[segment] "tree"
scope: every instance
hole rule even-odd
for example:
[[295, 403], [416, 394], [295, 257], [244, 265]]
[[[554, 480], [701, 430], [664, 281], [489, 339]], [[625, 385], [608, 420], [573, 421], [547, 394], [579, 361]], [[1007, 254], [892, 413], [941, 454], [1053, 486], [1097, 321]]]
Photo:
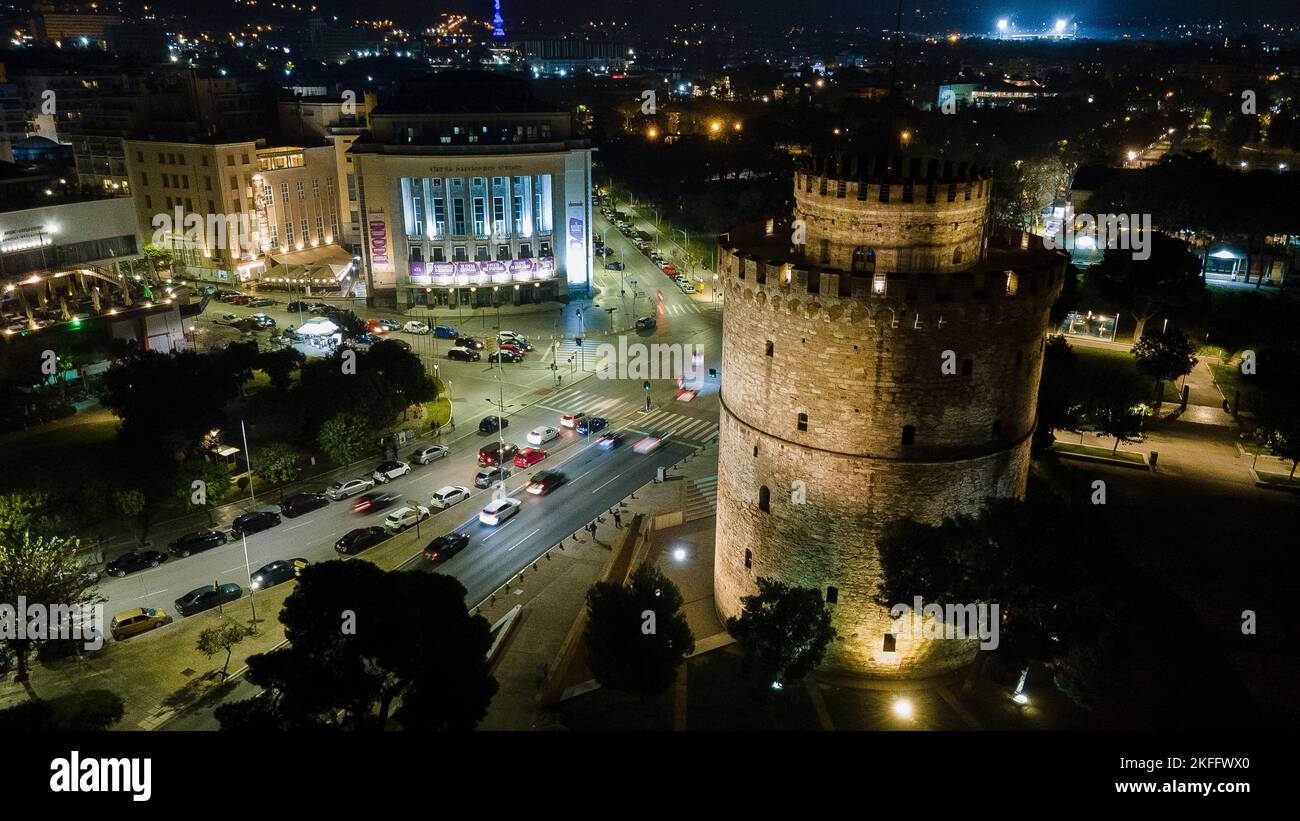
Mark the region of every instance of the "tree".
[[1196, 347], [1186, 335], [1175, 328], [1143, 335], [1133, 346], [1132, 351], [1138, 370], [1155, 380], [1155, 397], [1159, 398], [1159, 386], [1162, 381], [1173, 381], [1191, 372], [1197, 363]]
[[1117, 451], [1119, 442], [1131, 440], [1140, 432], [1146, 411], [1143, 405], [1148, 393], [1146, 382], [1131, 361], [1107, 359], [1082, 372], [1079, 380], [1083, 395], [1086, 399], [1086, 418], [1098, 431], [1116, 438], [1113, 452]]
[[1050, 447], [1054, 440], [1053, 432], [1058, 429], [1076, 429], [1085, 403], [1079, 396], [1079, 383], [1077, 369], [1078, 356], [1063, 335], [1053, 335], [1045, 344], [1043, 362], [1037, 402], [1037, 424], [1033, 442], [1035, 448], [1042, 449]]
[[53, 535], [61, 529], [58, 517], [54, 514], [50, 497], [44, 492], [17, 491], [0, 495], [0, 542], [17, 542], [27, 533], [37, 536]]
[[330, 308], [325, 312], [325, 316], [337, 325], [345, 339], [355, 339], [366, 334], [365, 323], [353, 311], [336, 308]]
[[1136, 259], [1133, 250], [1119, 248], [1106, 250], [1100, 263], [1088, 269], [1087, 277], [1103, 298], [1128, 310], [1136, 318], [1135, 339], [1142, 339], [1146, 324], [1158, 312], [1187, 307], [1204, 296], [1204, 282], [1201, 276], [1201, 263], [1184, 242], [1159, 232], [1151, 232], [1148, 237], [1150, 255], [1145, 259]]
[[609, 582], [599, 582], [587, 592], [588, 621], [583, 636], [588, 653], [588, 664], [595, 678], [602, 686], [648, 697], [659, 695], [668, 689], [675, 680], [678, 666], [694, 649], [694, 640], [685, 617], [680, 611], [684, 600], [678, 586], [647, 562], [636, 569], [625, 586]]
[[225, 464], [200, 457], [192, 457], [180, 465], [175, 491], [176, 495], [184, 504], [199, 507], [207, 514], [210, 525], [215, 524], [213, 511], [228, 494], [232, 485], [228, 468]]
[[137, 542], [143, 541], [144, 536], [143, 515], [147, 502], [145, 495], [140, 490], [122, 490], [113, 492], [113, 502], [115, 511], [120, 515]]
[[[18, 539], [7, 534], [0, 542], [0, 602], [18, 603], [20, 596], [29, 602], [64, 605], [75, 611], [99, 601], [92, 591], [94, 584], [82, 572], [82, 564], [77, 554], [80, 544], [78, 539], [39, 535], [25, 531]], [[4, 634], [4, 641], [17, 659], [16, 681], [26, 681], [28, 676], [27, 658], [35, 639]]]
[[482, 719], [498, 685], [489, 672], [486, 654], [492, 643], [490, 625], [480, 616], [470, 616], [464, 602], [466, 590], [455, 578], [439, 574], [386, 572], [367, 562], [330, 561], [307, 567], [280, 614], [288, 644], [248, 659], [248, 680], [267, 691], [260, 697], [219, 707], [216, 714], [224, 730], [383, 730], [391, 720], [406, 730], [470, 730]]
[[226, 656], [221, 673], [223, 680], [226, 676], [233, 649], [253, 632], [251, 628], [240, 624], [230, 619], [226, 619], [221, 625], [205, 629], [200, 634], [196, 643], [196, 649], [210, 659], [215, 655], [224, 651]]
[[1300, 458], [1300, 354], [1288, 349], [1266, 349], [1258, 354], [1256, 381], [1259, 386], [1256, 419], [1262, 440], [1276, 456], [1292, 461], [1292, 468], [1289, 475], [1294, 477]]
[[285, 347], [277, 350], [261, 352], [258, 356], [257, 364], [260, 369], [267, 374], [272, 386], [280, 392], [288, 391], [292, 383], [292, 376], [302, 365], [305, 360], [305, 355], [294, 347]]
[[787, 684], [800, 680], [820, 663], [827, 647], [836, 634], [831, 624], [831, 615], [817, 589], [793, 587], [776, 580], [761, 577], [757, 579], [758, 593], [744, 597], [741, 616], [727, 619], [727, 629], [739, 644], [744, 654], [746, 672], [758, 682]]
[[228, 343], [222, 350], [215, 354], [216, 360], [226, 379], [236, 385], [241, 396], [243, 393], [243, 386], [252, 379], [254, 371], [261, 361], [256, 341], [237, 342]]
[[274, 486], [281, 486], [295, 479], [300, 471], [297, 451], [286, 443], [269, 443], [254, 453], [254, 470], [268, 483]]
[[373, 451], [375, 446], [375, 435], [366, 419], [356, 414], [340, 413], [323, 424], [317, 439], [321, 449], [336, 465], [345, 465], [357, 461], [363, 456]]

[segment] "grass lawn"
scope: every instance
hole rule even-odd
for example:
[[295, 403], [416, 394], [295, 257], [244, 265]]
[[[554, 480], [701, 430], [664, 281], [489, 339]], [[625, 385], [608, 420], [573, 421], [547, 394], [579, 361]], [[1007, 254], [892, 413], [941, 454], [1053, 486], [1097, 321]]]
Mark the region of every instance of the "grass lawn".
[[1074, 443], [1062, 442], [1058, 440], [1052, 444], [1052, 450], [1057, 452], [1078, 454], [1137, 464], [1143, 464], [1143, 459], [1139, 454], [1123, 451], [1113, 451], [1109, 448], [1102, 448]]
[[1296, 491], [1300, 491], [1300, 477], [1290, 477], [1286, 474], [1257, 471], [1259, 480], [1268, 484], [1291, 489]]
[[1229, 401], [1240, 403], [1234, 410], [1252, 412], [1254, 409], [1254, 390], [1249, 377], [1242, 374], [1239, 365], [1210, 364], [1214, 379], [1220, 390]]
[[[115, 473], [112, 455], [118, 420], [109, 410], [96, 407], [36, 428], [11, 432], [0, 438], [0, 447], [5, 451], [7, 464], [38, 466], [37, 474], [43, 472], [40, 468], [53, 469], [75, 464], [78, 476], [85, 478], [111, 478]], [[31, 486], [32, 473], [26, 471], [13, 470], [4, 472], [0, 486], [6, 489]], [[66, 482], [66, 474], [61, 481]]]

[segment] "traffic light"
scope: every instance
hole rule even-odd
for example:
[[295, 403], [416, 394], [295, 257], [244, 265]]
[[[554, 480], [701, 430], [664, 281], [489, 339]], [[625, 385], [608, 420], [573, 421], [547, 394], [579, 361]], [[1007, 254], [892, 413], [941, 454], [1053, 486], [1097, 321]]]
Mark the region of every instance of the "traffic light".
[[575, 337], [574, 339], [576, 346], [581, 347], [583, 343], [583, 341], [582, 337]]
[[649, 380], [643, 382], [643, 388], [646, 393], [650, 393], [651, 387]]

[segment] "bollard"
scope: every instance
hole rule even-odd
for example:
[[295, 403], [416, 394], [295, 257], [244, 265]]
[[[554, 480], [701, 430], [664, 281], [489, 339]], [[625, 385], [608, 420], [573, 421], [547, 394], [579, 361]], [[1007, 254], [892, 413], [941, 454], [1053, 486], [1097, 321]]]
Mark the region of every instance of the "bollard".
[[1158, 452], [1154, 451], [1150, 451], [1150, 456], [1149, 463], [1151, 467], [1155, 467], [1157, 465], [1158, 457]]

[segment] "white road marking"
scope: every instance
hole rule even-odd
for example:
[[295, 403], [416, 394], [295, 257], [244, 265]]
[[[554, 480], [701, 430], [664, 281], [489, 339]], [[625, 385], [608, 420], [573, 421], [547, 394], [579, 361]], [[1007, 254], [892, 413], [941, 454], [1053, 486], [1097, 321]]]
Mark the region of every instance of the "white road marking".
[[535, 529], [517, 542], [515, 544], [508, 548], [506, 552], [510, 552], [516, 547], [534, 535], [539, 532], [540, 529]]
[[590, 493], [594, 494], [623, 475], [627, 471], [622, 471], [596, 488]]
[[287, 532], [312, 523], [313, 520], [309, 521], [306, 521], [284, 529], [285, 532]]
[[492, 538], [501, 533], [504, 529], [517, 521], [513, 516], [512, 518], [503, 524], [497, 525], [495, 531], [484, 538], [484, 541]]

